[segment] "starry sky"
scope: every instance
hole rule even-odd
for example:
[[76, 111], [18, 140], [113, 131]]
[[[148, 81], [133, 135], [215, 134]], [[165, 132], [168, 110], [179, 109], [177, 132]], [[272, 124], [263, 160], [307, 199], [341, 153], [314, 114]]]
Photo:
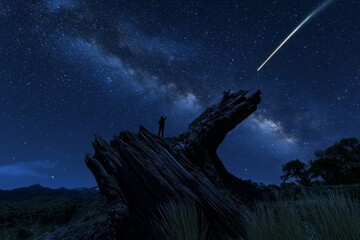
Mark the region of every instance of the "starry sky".
[[224, 90], [263, 90], [262, 101], [257, 112], [231, 132], [217, 152], [228, 170], [239, 177], [267, 184], [280, 183], [281, 164], [297, 158], [306, 161], [311, 160], [314, 151], [325, 148], [343, 137], [360, 137], [360, 2], [350, 0], [337, 0], [304, 25], [259, 72], [256, 71], [273, 50], [315, 9], [322, 4], [322, 0], [226, 0], [222, 1], [166, 0], [104, 0], [0, 0], [0, 172], [0, 188], [9, 189], [38, 183], [51, 188], [64, 187], [70, 188], [95, 186], [96, 182], [84, 162], [85, 153], [93, 153], [91, 142], [97, 134], [108, 140], [123, 130], [137, 131], [139, 124], [156, 133], [159, 116], [167, 115], [165, 135], [175, 136], [186, 130], [187, 125], [210, 105], [220, 100]]

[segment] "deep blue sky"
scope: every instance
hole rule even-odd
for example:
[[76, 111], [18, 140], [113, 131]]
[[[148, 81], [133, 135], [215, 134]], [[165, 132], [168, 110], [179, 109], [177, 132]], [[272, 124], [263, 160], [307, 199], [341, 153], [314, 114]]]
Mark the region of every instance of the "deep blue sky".
[[173, 136], [183, 132], [188, 124], [209, 105], [219, 100], [224, 90], [263, 90], [263, 100], [258, 111], [228, 135], [218, 152], [229, 171], [242, 178], [265, 183], [279, 183], [282, 163], [297, 158], [310, 161], [315, 150], [324, 148], [344, 137], [358, 137], [360, 133], [360, 108], [359, 104], [360, 80], [360, 2], [347, 0], [337, 0], [300, 29], [260, 72], [255, 71], [284, 38], [323, 1], [294, 0], [198, 1], [170, 0], [166, 1], [136, 0], [132, 1], [110, 0], [105, 1], [77, 0], [0, 0], [0, 127], [0, 188], [6, 189], [38, 183], [51, 187], [66, 187], [95, 186], [96, 182], [84, 163], [84, 154], [93, 152], [91, 143], [96, 133], [108, 140], [122, 130], [136, 131], [140, 123], [155, 133], [159, 115], [167, 115], [166, 135]]

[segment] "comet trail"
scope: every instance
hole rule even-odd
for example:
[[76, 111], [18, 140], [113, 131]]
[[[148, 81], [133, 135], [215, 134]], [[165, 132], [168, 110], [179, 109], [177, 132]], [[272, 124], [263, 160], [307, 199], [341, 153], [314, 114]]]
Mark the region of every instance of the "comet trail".
[[259, 72], [268, 61], [277, 53], [280, 49], [295, 33], [306, 23], [313, 17], [323, 10], [333, 2], [336, 0], [329, 0], [327, 1], [326, 1], [318, 7], [307, 17], [291, 32], [291, 34], [287, 36], [287, 37], [275, 50], [265, 61], [257, 70]]

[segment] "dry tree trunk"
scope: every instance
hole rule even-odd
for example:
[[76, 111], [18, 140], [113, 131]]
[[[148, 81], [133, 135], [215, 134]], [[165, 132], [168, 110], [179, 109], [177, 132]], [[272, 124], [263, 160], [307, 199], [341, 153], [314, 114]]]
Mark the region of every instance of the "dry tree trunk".
[[95, 154], [86, 156], [86, 163], [95, 177], [101, 192], [106, 198], [108, 205], [108, 213], [112, 218], [118, 239], [153, 239], [152, 228], [149, 220], [153, 218], [158, 206], [168, 201], [181, 201], [186, 200], [194, 202], [204, 213], [209, 222], [214, 237], [218, 239], [226, 236], [234, 236], [242, 231], [242, 217], [244, 206], [250, 205], [261, 197], [262, 192], [256, 187], [237, 178], [227, 171], [217, 155], [216, 150], [229, 132], [256, 110], [261, 100], [260, 91], [246, 98], [247, 91], [241, 91], [234, 93], [227, 91], [219, 103], [209, 108], [191, 123], [187, 131], [176, 138], [159, 138], [141, 126], [137, 134], [123, 131], [108, 144], [98, 136], [94, 142]]

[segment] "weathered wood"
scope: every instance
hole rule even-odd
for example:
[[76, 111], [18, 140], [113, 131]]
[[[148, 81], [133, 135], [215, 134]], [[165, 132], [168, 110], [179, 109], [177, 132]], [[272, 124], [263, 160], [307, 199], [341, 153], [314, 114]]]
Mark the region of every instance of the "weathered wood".
[[240, 91], [236, 93], [225, 92], [221, 102], [209, 108], [195, 120], [191, 124], [186, 132], [175, 138], [160, 138], [149, 132], [141, 125], [138, 133], [122, 132], [108, 144], [101, 137], [97, 137], [94, 143], [95, 155], [86, 155], [86, 164], [94, 175], [101, 191], [108, 201], [108, 211], [118, 231], [118, 239], [152, 239], [152, 227], [149, 220], [153, 217], [158, 206], [170, 200], [187, 200], [195, 202], [204, 212], [211, 225], [212, 233], [218, 239], [225, 236], [235, 236], [242, 228], [243, 206], [249, 205], [261, 197], [261, 191], [252, 185], [237, 178], [228, 172], [216, 154], [216, 150], [228, 133], [257, 109], [261, 100], [260, 91], [246, 98], [247, 91]]

